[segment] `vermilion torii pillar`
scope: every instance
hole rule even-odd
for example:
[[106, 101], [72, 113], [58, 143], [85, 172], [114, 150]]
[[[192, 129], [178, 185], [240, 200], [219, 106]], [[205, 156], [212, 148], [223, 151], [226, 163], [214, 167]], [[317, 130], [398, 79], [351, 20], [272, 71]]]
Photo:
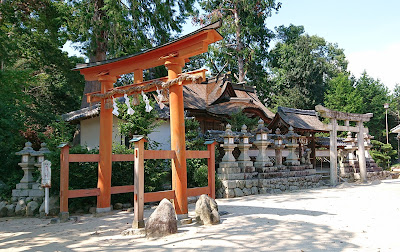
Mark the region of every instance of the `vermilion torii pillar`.
[[[170, 119], [171, 141], [171, 150], [175, 150], [176, 156], [172, 161], [172, 189], [175, 190], [175, 195], [174, 206], [177, 215], [187, 215], [188, 211], [187, 204], [187, 181], [186, 158], [185, 131], [184, 111], [183, 90], [182, 82], [171, 87], [169, 96], [170, 106]], [[185, 64], [184, 59], [178, 58], [171, 58], [164, 63], [168, 70], [168, 80], [172, 80], [178, 77], [178, 74], [182, 73], [182, 68]], [[188, 216], [179, 216], [183, 218]]]
[[[126, 56], [119, 58], [79, 65], [75, 69], [85, 76], [86, 81], [98, 80], [102, 83], [101, 92], [87, 94], [87, 99], [89, 103], [101, 101], [100, 122], [99, 170], [98, 187], [101, 191], [98, 197], [97, 212], [110, 211], [112, 158], [112, 109], [106, 109], [105, 102], [107, 98], [95, 96], [95, 94], [111, 92], [114, 90], [113, 85], [119, 76], [123, 74], [134, 73], [134, 84], [116, 88], [120, 90], [128, 89], [133, 86], [145, 86], [149, 84], [149, 81], [143, 83], [143, 70], [163, 65], [167, 66], [168, 72], [168, 78], [160, 78], [161, 81], [173, 80], [180, 76], [185, 63], [189, 61], [189, 58], [208, 51], [208, 45], [222, 39], [222, 36], [215, 30], [221, 26], [221, 22], [218, 21], [169, 43], [132, 55]], [[187, 182], [186, 159], [184, 115], [183, 90], [183, 85], [191, 82], [186, 81], [170, 86], [170, 98], [171, 148], [176, 153], [172, 163], [172, 184], [175, 195], [174, 200], [175, 209], [177, 214], [183, 217], [187, 215], [188, 211], [187, 204]], [[204, 80], [206, 71], [195, 71], [194, 75], [201, 75]], [[123, 96], [120, 92], [112, 95], [115, 98]], [[155, 89], [147, 89], [146, 92], [155, 91]]]
[[[112, 136], [113, 118], [112, 109], [110, 108], [107, 109], [105, 105], [106, 100], [102, 98], [101, 102], [100, 125], [100, 131], [99, 152], [100, 160], [98, 164], [98, 187], [100, 190], [100, 194], [97, 198], [97, 205], [96, 212], [107, 212], [111, 210], [110, 206], [111, 198], [111, 184], [112, 162]], [[101, 75], [98, 79], [101, 84], [101, 93], [105, 93], [108, 90], [113, 88], [113, 84], [115, 83], [117, 79], [115, 76], [105, 75]]]

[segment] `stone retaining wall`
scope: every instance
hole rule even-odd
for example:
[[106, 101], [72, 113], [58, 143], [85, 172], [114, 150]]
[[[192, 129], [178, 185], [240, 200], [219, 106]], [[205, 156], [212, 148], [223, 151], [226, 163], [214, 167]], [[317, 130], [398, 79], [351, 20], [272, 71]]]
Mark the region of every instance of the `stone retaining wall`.
[[[392, 179], [392, 173], [389, 171], [379, 171], [375, 172], [367, 172], [367, 180], [370, 181], [379, 180]], [[342, 174], [339, 176], [345, 179], [349, 181], [347, 182], [352, 182], [361, 180], [360, 175], [360, 173], [345, 173], [347, 174]]]

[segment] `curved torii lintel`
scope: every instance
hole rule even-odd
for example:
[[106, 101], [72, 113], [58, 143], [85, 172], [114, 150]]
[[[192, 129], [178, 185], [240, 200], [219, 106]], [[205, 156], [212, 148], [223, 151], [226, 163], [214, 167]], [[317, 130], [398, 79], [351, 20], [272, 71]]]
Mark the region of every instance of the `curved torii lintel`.
[[361, 114], [343, 112], [332, 110], [325, 107], [321, 105], [317, 105], [316, 107], [315, 105], [315, 110], [320, 113], [321, 116], [327, 118], [346, 121], [354, 121], [358, 122], [360, 121], [365, 122], [369, 121], [372, 116], [373, 118], [373, 113]]

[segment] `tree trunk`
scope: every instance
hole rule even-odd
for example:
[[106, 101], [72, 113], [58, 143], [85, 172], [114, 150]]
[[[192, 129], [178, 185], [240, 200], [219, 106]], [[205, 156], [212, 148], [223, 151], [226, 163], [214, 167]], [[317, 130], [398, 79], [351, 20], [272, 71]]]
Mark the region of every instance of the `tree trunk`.
[[244, 59], [242, 54], [243, 46], [241, 39], [241, 28], [240, 19], [238, 13], [238, 8], [235, 4], [234, 15], [236, 30], [236, 48], [238, 60], [238, 74], [239, 82], [243, 82], [245, 80], [244, 65]]
[[[107, 44], [108, 34], [106, 30], [100, 29], [97, 34], [95, 43], [93, 45], [95, 46], [94, 51], [90, 52], [95, 56], [90, 56], [89, 62], [93, 62], [102, 61], [106, 59]], [[84, 91], [81, 104], [81, 108], [84, 108], [90, 106], [86, 99], [86, 93], [96, 92], [101, 90], [101, 83], [97, 81], [85, 81]], [[100, 26], [106, 15], [105, 11], [101, 10], [104, 6], [104, 0], [95, 0], [94, 6], [95, 12], [93, 18], [93, 23]]]

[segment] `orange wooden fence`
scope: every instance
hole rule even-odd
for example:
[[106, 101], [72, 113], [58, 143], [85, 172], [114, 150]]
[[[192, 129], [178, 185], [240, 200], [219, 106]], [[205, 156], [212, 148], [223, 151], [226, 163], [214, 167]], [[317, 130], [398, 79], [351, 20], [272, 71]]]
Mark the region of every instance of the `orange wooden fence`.
[[[143, 227], [143, 204], [147, 202], [161, 201], [164, 198], [171, 199], [175, 199], [175, 191], [171, 190], [155, 192], [144, 193], [144, 159], [173, 159], [177, 157], [174, 150], [145, 150], [144, 147], [145, 138], [140, 138], [135, 143], [134, 154], [112, 154], [112, 162], [130, 161], [134, 161], [134, 185], [115, 186], [110, 189], [111, 194], [134, 192], [134, 214], [135, 212], [134, 223], [139, 227]], [[69, 190], [69, 163], [76, 162], [99, 162], [99, 154], [69, 154], [69, 145], [65, 144], [60, 146], [61, 150], [60, 159], [60, 212], [68, 212], [68, 198], [74, 198], [96, 196], [100, 195], [100, 188]], [[207, 151], [186, 151], [186, 159], [199, 158], [206, 158], [208, 161], [208, 186], [195, 188], [187, 188], [187, 196], [195, 196], [207, 193], [210, 197], [215, 198], [215, 146], [216, 142], [212, 141], [207, 141]]]

